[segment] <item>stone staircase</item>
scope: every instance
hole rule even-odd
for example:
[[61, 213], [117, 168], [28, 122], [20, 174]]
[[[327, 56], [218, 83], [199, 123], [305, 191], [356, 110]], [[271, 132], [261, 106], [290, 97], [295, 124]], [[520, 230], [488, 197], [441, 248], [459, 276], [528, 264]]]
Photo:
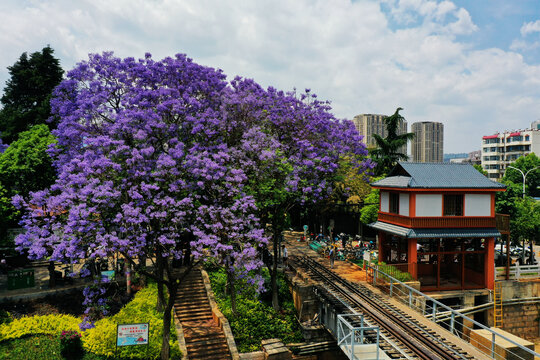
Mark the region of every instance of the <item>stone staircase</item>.
[[232, 359], [227, 344], [225, 336], [221, 328], [212, 317], [212, 310], [207, 295], [200, 269], [192, 269], [191, 271], [183, 281], [176, 295], [174, 308], [176, 317], [182, 325], [189, 360], [195, 360], [199, 359], [208, 360], [223, 360]]

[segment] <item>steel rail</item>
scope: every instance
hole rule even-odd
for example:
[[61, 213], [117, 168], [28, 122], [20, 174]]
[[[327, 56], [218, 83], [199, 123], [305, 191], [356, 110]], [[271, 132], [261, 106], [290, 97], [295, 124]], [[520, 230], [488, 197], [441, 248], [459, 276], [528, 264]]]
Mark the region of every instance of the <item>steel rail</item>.
[[[334, 289], [342, 296], [355, 305], [363, 309], [383, 328], [394, 336], [412, 351], [421, 359], [430, 360], [435, 360], [446, 359], [451, 360], [468, 358], [457, 352], [449, 346], [440, 344], [433, 342], [433, 336], [429, 334], [426, 330], [420, 331], [418, 327], [406, 323], [410, 321], [402, 315], [400, 321], [393, 319], [388, 314], [390, 305], [382, 306], [381, 302], [366, 294], [353, 285], [314, 260], [307, 257], [303, 257], [302, 262], [306, 266], [324, 281], [326, 285]], [[353, 294], [361, 298], [363, 301], [358, 301]], [[392, 308], [394, 313], [398, 312]]]

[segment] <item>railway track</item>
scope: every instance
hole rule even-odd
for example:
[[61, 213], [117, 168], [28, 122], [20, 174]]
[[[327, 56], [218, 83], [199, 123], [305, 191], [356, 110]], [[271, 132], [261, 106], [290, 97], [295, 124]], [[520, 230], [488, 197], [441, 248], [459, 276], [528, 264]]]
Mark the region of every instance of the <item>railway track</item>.
[[383, 297], [375, 293], [367, 287], [349, 282], [309, 257], [291, 257], [292, 262], [297, 266], [307, 271], [313, 280], [318, 280], [321, 285], [315, 288], [326, 297], [334, 297], [345, 303], [351, 313], [362, 313], [370, 326], [379, 326], [382, 338], [381, 347], [390, 358], [395, 359], [450, 360], [463, 359], [474, 359], [474, 357], [443, 338], [433, 331], [393, 305]]

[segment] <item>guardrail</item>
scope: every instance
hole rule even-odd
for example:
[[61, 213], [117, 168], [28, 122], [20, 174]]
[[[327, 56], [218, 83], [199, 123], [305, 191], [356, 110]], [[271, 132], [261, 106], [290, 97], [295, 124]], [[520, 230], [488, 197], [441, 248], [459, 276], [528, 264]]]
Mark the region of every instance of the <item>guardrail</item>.
[[386, 291], [389, 296], [403, 303], [412, 309], [422, 314], [436, 324], [456, 335], [466, 341], [470, 342], [472, 330], [482, 329], [488, 332], [491, 339], [489, 347], [477, 341], [475, 342], [475, 346], [481, 351], [493, 359], [500, 360], [507, 358], [496, 351], [497, 347], [497, 343], [507, 342], [515, 346], [514, 350], [506, 349], [506, 355], [511, 354], [513, 359], [529, 359], [523, 357], [523, 354], [540, 358], [540, 354], [499, 333], [451, 308], [444, 304], [398, 280], [390, 275], [379, 270], [377, 265], [370, 264], [367, 269], [373, 284]]
[[[540, 264], [536, 265], [520, 265], [516, 264], [509, 268], [509, 280], [529, 279], [533, 279], [540, 278]], [[496, 280], [506, 280], [506, 267], [496, 267], [495, 272]]]

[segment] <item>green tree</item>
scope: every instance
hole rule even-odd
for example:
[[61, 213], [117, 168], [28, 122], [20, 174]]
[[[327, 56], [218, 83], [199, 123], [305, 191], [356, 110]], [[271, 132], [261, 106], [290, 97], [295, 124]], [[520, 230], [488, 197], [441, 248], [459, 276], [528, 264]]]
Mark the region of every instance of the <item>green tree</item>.
[[[372, 187], [370, 192], [364, 199], [364, 205], [360, 211], [360, 221], [364, 224], [369, 224], [376, 221], [378, 216], [380, 190]], [[370, 182], [374, 182], [382, 179], [383, 176], [377, 178], [373, 178]]]
[[0, 135], [5, 143], [10, 143], [17, 139], [17, 134], [28, 129], [32, 126], [38, 124], [44, 124], [50, 116], [50, 101], [53, 89], [62, 81], [63, 71], [58, 60], [53, 55], [53, 49], [48, 45], [39, 52], [35, 52], [28, 56], [26, 52], [22, 54], [17, 62], [8, 68], [11, 77], [7, 82], [1, 99], [2, 109], [0, 113]]
[[30, 130], [20, 133], [18, 139], [7, 148], [4, 153], [0, 154], [0, 238], [4, 237], [8, 228], [16, 226], [19, 219], [19, 212], [17, 212], [11, 203], [11, 197], [17, 194], [24, 196], [28, 195], [29, 192], [43, 189], [49, 186], [54, 182], [56, 175], [55, 171], [52, 165], [50, 156], [46, 151], [49, 145], [56, 141], [46, 124], [33, 126]]
[[378, 163], [375, 170], [376, 175], [381, 175], [391, 170], [399, 160], [408, 160], [408, 156], [406, 154], [399, 152], [400, 148], [405, 145], [415, 137], [414, 133], [397, 134], [399, 122], [406, 119], [398, 113], [403, 109], [399, 106], [393, 115], [385, 118], [384, 120], [387, 132], [387, 136], [384, 138], [377, 134], [372, 135], [377, 144], [377, 147], [371, 151], [372, 158]]
[[[517, 159], [511, 166], [520, 169], [525, 174], [530, 171], [526, 177], [525, 192], [525, 196], [540, 197], [540, 158], [535, 153], [531, 153]], [[507, 168], [504, 175], [503, 179], [522, 186], [523, 184], [523, 175], [518, 171], [511, 168]], [[539, 167], [535, 170], [532, 169]]]
[[473, 166], [474, 168], [485, 176], [487, 177], [488, 176], [488, 172], [482, 168], [483, 167], [479, 164], [473, 164]]

